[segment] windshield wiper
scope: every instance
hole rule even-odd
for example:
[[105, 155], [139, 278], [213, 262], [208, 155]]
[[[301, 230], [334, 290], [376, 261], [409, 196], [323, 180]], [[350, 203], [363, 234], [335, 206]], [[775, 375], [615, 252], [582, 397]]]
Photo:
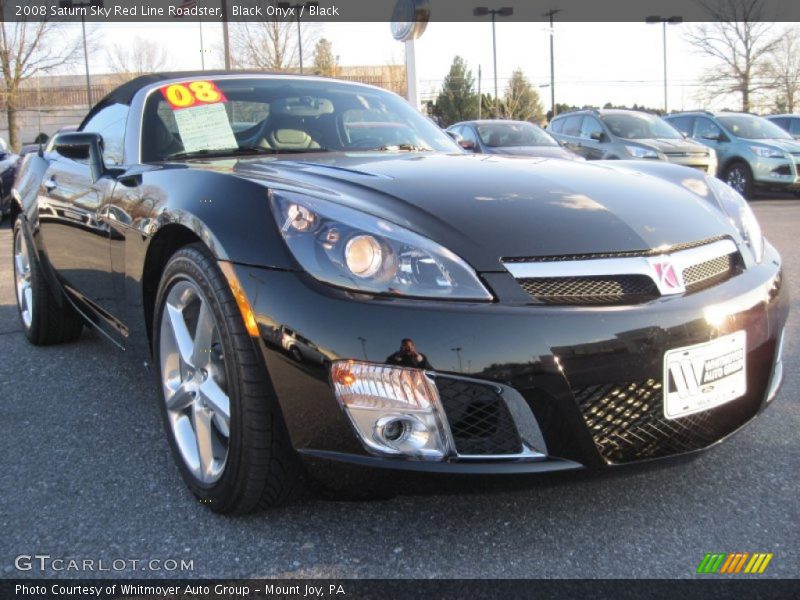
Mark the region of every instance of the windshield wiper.
[[396, 144], [394, 145], [386, 145], [374, 148], [367, 149], [367, 151], [398, 151], [421, 152], [426, 152], [433, 151], [433, 149], [425, 146], [416, 145], [412, 144]]
[[164, 160], [213, 157], [238, 156], [264, 154], [268, 154], [272, 155], [288, 153], [294, 154], [299, 153], [328, 152], [328, 149], [324, 148], [292, 149], [277, 149], [258, 146], [245, 146], [236, 148], [222, 149], [206, 149], [188, 152], [178, 152], [165, 156]]

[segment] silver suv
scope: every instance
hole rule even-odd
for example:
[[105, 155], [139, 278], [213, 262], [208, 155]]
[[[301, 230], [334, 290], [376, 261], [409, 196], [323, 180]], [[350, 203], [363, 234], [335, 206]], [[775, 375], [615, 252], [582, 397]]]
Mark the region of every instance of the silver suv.
[[715, 150], [720, 164], [719, 177], [748, 199], [752, 196], [756, 187], [779, 189], [800, 194], [800, 143], [794, 140], [791, 135], [767, 119], [747, 113], [695, 111], [669, 115], [665, 119], [678, 130]]
[[551, 123], [548, 129], [553, 136], [569, 149], [589, 159], [640, 159], [663, 160], [698, 169], [714, 175], [717, 167], [716, 156], [713, 151], [694, 141], [688, 140], [678, 131], [657, 116], [639, 111], [614, 109], [592, 110], [575, 111], [557, 116]]

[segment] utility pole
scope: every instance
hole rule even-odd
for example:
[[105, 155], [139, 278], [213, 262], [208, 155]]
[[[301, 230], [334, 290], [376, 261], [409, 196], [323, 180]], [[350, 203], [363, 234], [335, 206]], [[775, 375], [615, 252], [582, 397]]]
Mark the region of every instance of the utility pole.
[[229, 36], [229, 29], [227, 7], [227, 0], [221, 0], [221, 5], [223, 16], [223, 39], [224, 61], [225, 69], [230, 71], [231, 67], [230, 49]]
[[481, 83], [482, 75], [481, 64], [478, 67], [478, 120], [482, 119], [481, 118], [482, 108], [482, 98]]
[[473, 9], [473, 15], [477, 17], [482, 16], [491, 15], [492, 23], [492, 37], [493, 55], [494, 79], [495, 111], [499, 114], [499, 100], [498, 83], [497, 60], [496, 37], [496, 17], [499, 16], [507, 17], [513, 14], [513, 7], [505, 7], [498, 9], [490, 9], [487, 7], [477, 7]]
[[550, 80], [551, 102], [551, 119], [556, 116], [557, 112], [555, 100], [554, 68], [554, 15], [562, 11], [559, 9], [551, 9], [543, 15], [549, 17], [550, 53]]

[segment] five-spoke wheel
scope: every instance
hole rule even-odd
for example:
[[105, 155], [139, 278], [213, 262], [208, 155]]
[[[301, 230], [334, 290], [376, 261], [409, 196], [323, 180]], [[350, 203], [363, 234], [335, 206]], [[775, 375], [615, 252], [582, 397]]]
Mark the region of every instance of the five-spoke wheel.
[[195, 284], [188, 280], [179, 280], [170, 288], [161, 320], [160, 353], [162, 384], [170, 425], [182, 458], [190, 471], [201, 483], [210, 484], [218, 480], [222, 473], [228, 456], [230, 432], [230, 401], [226, 387], [224, 358], [219, 339], [219, 330], [209, 302]]

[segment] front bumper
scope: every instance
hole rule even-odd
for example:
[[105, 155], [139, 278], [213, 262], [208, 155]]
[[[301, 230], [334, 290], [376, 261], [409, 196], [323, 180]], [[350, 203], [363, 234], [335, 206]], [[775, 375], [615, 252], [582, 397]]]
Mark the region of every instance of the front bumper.
[[[743, 426], [762, 410], [779, 385], [778, 347], [789, 311], [788, 293], [781, 280], [780, 256], [769, 244], [763, 262], [721, 284], [690, 295], [666, 297], [638, 306], [574, 307], [532, 305], [519, 300], [518, 284], [508, 273], [483, 274], [499, 301], [484, 304], [410, 300], [369, 296], [330, 288], [301, 273], [232, 265], [254, 312], [260, 336], [258, 341], [293, 444], [315, 476], [329, 479], [337, 466], [457, 474], [522, 473], [608, 466], [694, 451], [713, 445]], [[329, 364], [336, 359], [352, 359], [384, 363], [407, 337], [428, 360], [437, 376], [496, 383], [519, 395], [537, 427], [535, 454], [510, 458], [454, 458], [440, 462], [372, 456], [364, 449], [333, 393], [329, 378]], [[651, 387], [662, 379], [662, 359], [667, 350], [704, 342], [741, 329], [746, 330], [747, 394], [705, 413], [702, 424], [691, 421], [673, 431], [676, 421], [665, 422], [659, 393], [650, 395], [651, 420], [643, 424], [665, 430], [658, 445], [632, 447], [621, 453], [607, 452], [609, 441], [598, 438], [587, 424], [587, 412], [592, 404], [634, 386]], [[287, 353], [281, 341], [287, 327], [303, 340], [302, 353]], [[716, 319], [707, 319], [709, 307], [715, 307]]]
[[787, 158], [768, 158], [758, 157], [751, 163], [754, 179], [757, 184], [762, 186], [793, 190], [800, 189], [800, 158], [788, 154]]

